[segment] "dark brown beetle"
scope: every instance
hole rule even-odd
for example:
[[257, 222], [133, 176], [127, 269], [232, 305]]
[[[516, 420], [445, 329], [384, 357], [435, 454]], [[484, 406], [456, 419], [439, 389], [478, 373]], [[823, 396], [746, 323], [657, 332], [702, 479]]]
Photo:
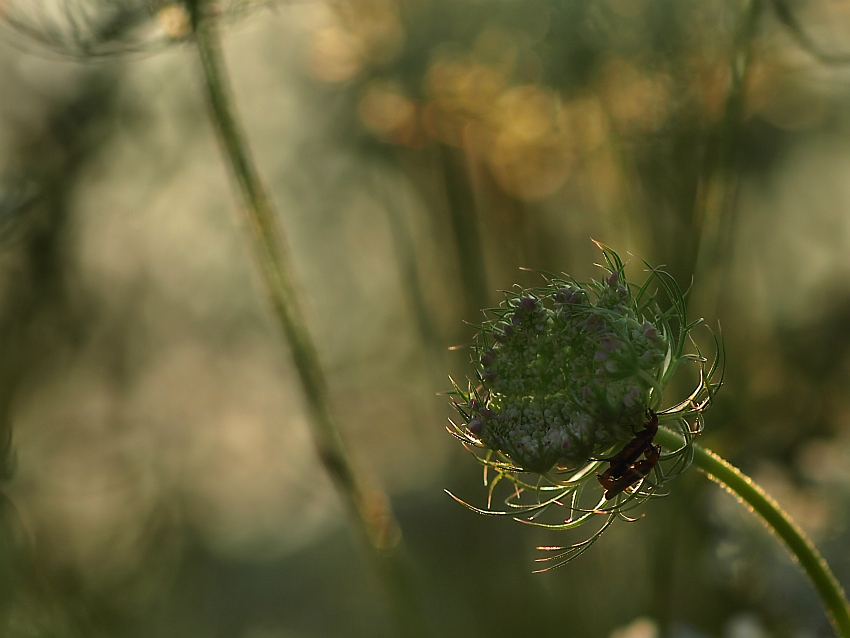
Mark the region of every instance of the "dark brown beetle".
[[615, 456], [601, 460], [608, 461], [610, 465], [603, 474], [597, 474], [597, 479], [605, 490], [605, 499], [610, 500], [646, 476], [657, 464], [661, 450], [660, 446], [651, 444], [658, 430], [658, 418], [655, 412], [649, 409], [647, 413], [648, 419], [642, 430], [636, 433], [634, 438], [625, 445]]

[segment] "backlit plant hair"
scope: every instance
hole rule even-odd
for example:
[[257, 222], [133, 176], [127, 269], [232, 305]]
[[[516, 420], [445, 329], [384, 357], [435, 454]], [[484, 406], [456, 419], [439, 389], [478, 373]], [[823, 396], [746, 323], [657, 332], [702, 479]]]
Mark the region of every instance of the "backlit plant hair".
[[[624, 262], [615, 251], [596, 241], [603, 254], [605, 275], [601, 281], [579, 282], [567, 276], [544, 275], [545, 286], [509, 290], [501, 306], [486, 311], [473, 345], [474, 378], [464, 388], [453, 380], [452, 402], [461, 418], [448, 427], [483, 466], [487, 507], [476, 507], [451, 494], [453, 498], [477, 513], [513, 517], [518, 521], [553, 530], [588, 529], [580, 541], [568, 545], [539, 547], [549, 555], [537, 559], [544, 571], [563, 565], [585, 552], [617, 518], [634, 522], [628, 511], [663, 492], [668, 482], [694, 464], [751, 509], [783, 540], [816, 588], [838, 635], [850, 638], [850, 610], [842, 588], [819, 553], [787, 514], [749, 478], [715, 454], [694, 443], [704, 426], [703, 416], [723, 382], [723, 344], [711, 331], [713, 355], [705, 357], [691, 334], [704, 321], [687, 319], [685, 294], [668, 272], [645, 264], [647, 275], [641, 284], [627, 281]], [[674, 377], [690, 369], [694, 385], [684, 397], [664, 396]], [[492, 505], [498, 485], [509, 487], [502, 506]]]

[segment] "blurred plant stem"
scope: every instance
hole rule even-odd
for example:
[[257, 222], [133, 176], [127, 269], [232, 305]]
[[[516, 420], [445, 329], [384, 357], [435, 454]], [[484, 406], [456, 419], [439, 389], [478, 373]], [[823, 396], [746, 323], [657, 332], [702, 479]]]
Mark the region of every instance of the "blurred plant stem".
[[476, 212], [477, 204], [473, 185], [470, 176], [469, 158], [463, 151], [444, 144], [437, 144], [439, 161], [442, 171], [447, 205], [456, 248], [461, 278], [464, 288], [464, 297], [467, 301], [468, 310], [477, 322], [480, 315], [480, 310], [489, 306], [487, 277], [484, 261], [484, 251]]
[[[841, 586], [826, 562], [802, 530], [779, 505], [750, 478], [712, 451], [694, 444], [694, 464], [711, 479], [723, 487], [749, 509], [759, 515], [767, 526], [781, 539], [802, 568], [814, 586], [825, 608], [837, 635], [844, 638], [850, 638], [850, 605]], [[683, 438], [678, 434], [660, 427], [655, 440], [666, 448], [677, 449], [683, 444]]]
[[743, 10], [735, 36], [730, 67], [730, 84], [722, 118], [719, 124], [715, 139], [707, 153], [706, 161], [696, 199], [693, 220], [698, 240], [698, 245], [694, 269], [694, 280], [704, 282], [694, 300], [699, 307], [697, 314], [714, 316], [729, 253], [729, 244], [738, 188], [738, 144], [745, 108], [746, 88], [753, 57], [753, 45], [764, 6], [764, 0], [750, 0], [749, 6]]
[[211, 2], [196, 0], [191, 3], [193, 30], [205, 78], [208, 108], [222, 147], [244, 200], [251, 246], [257, 260], [269, 300], [282, 333], [288, 343], [306, 400], [313, 439], [319, 458], [343, 500], [393, 608], [402, 635], [419, 638], [426, 634], [408, 570], [404, 561], [399, 527], [389, 507], [387, 496], [374, 488], [367, 490], [349, 458], [330, 408], [326, 379], [299, 305], [291, 272], [290, 258], [284, 236], [279, 226], [279, 217], [261, 181], [237, 118], [221, 53], [215, 19], [204, 9], [214, 9]]
[[391, 189], [387, 183], [387, 168], [382, 165], [380, 171], [371, 173], [369, 180], [377, 196], [385, 205], [395, 258], [398, 265], [402, 291], [415, 322], [424, 351], [428, 361], [430, 374], [437, 388], [444, 384], [444, 351], [438, 330], [429, 308], [429, 303], [422, 284], [422, 276], [417, 262], [416, 243], [410, 221], [405, 213], [412, 208], [395, 189]]

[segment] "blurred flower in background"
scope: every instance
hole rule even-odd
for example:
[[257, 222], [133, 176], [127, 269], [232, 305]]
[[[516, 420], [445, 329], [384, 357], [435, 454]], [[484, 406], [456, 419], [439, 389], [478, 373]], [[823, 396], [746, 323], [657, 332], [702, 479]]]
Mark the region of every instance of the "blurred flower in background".
[[[183, 10], [175, 4], [142, 0], [47, 0], [36, 2], [30, 1], [10, 0], [2, 5], [3, 24], [20, 34], [48, 47], [67, 54], [85, 56], [101, 55], [136, 49], [162, 39], [181, 35], [182, 28], [179, 13]], [[160, 21], [154, 20], [158, 13], [161, 17]]]
[[[34, 42], [61, 54], [84, 58], [106, 56], [132, 52], [149, 51], [186, 38], [191, 30], [189, 12], [184, 0], [5, 0], [0, 7], [0, 23], [8, 29], [5, 35], [14, 37], [26, 47]], [[225, 20], [241, 17], [254, 10], [273, 4], [277, 0], [217, 0], [207, 3], [208, 11]]]

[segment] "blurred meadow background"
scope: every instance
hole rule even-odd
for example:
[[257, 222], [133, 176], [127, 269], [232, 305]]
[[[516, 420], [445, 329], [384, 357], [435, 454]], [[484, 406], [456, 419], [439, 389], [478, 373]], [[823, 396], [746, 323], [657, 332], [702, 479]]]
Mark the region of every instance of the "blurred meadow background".
[[[570, 542], [560, 534], [474, 514], [450, 500], [444, 488], [479, 506], [487, 501], [479, 467], [447, 432], [449, 378], [470, 373], [468, 344], [482, 308], [499, 303], [500, 290], [541, 281], [525, 268], [599, 278], [592, 238], [666, 267], [690, 293], [690, 312], [721, 326], [728, 354], [726, 385], [708, 416], [703, 442], [749, 473], [791, 513], [821, 549], [845, 587], [850, 586], [850, 71], [850, 0], [297, 0], [290, 2], [229, 1], [220, 5], [223, 49], [245, 129], [291, 245], [300, 296], [328, 378], [333, 408], [357, 468], [388, 493], [404, 537], [415, 588], [431, 636], [556, 636], [636, 638], [813, 638], [833, 635], [816, 596], [785, 550], [741, 506], [694, 470], [672, 484], [669, 497], [648, 503], [639, 522], [616, 524], [590, 551], [561, 569], [532, 576], [537, 545]], [[162, 0], [0, 0], [0, 429], [4, 480], [0, 505], [0, 619], [9, 637], [315, 638], [395, 636], [393, 618], [314, 450], [288, 347], [273, 324], [241, 224], [241, 208], [206, 112], [199, 66], [183, 8]], [[630, 277], [640, 279], [640, 260], [631, 258]]]

